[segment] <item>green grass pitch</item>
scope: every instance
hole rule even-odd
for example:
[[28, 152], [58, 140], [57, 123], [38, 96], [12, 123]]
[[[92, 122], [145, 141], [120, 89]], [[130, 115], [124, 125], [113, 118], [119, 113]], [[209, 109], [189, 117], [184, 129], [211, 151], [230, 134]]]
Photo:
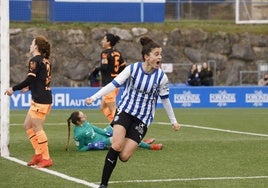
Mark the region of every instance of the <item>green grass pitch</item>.
[[[146, 138], [152, 137], [156, 139], [156, 143], [162, 143], [164, 147], [162, 151], [152, 151], [139, 148], [127, 163], [118, 162], [110, 180], [109, 188], [209, 188], [268, 188], [268, 109], [174, 109], [178, 120], [183, 125], [180, 131], [174, 132], [168, 122], [167, 115], [163, 109], [158, 109], [154, 120], [147, 133]], [[50, 154], [55, 165], [48, 169], [89, 182], [99, 184], [104, 161], [107, 151], [76, 152], [75, 142], [71, 139], [69, 152], [64, 151], [67, 137], [67, 119], [73, 110], [52, 110], [45, 123], [45, 128], [49, 141]], [[7, 188], [13, 188], [17, 186], [21, 188], [37, 187], [42, 188], [82, 188], [87, 186], [52, 175], [14, 162], [0, 157], [0, 187]], [[23, 127], [23, 122], [27, 111], [22, 110], [16, 111], [10, 111], [10, 156], [26, 162], [31, 158], [33, 151]], [[107, 121], [99, 110], [88, 110], [83, 110], [87, 115], [89, 121], [102, 127], [107, 125]]]

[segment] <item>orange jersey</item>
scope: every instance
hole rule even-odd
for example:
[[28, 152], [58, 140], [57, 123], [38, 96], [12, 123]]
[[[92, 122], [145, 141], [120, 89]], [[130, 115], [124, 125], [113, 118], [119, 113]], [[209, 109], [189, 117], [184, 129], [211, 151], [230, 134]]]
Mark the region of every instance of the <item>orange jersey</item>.
[[50, 87], [51, 77], [51, 65], [48, 59], [43, 58], [41, 55], [37, 55], [32, 58], [29, 62], [27, 78], [23, 81], [15, 86], [13, 88], [14, 91], [24, 89], [22, 88], [29, 87], [29, 90], [31, 90], [32, 100], [37, 103], [44, 104], [51, 104], [52, 102], [52, 95]]
[[123, 58], [120, 52], [112, 48], [111, 49], [107, 49], [101, 52], [101, 66], [100, 66], [102, 81], [102, 86], [104, 86], [111, 82], [126, 66], [126, 63]]
[[35, 81], [31, 83], [30, 88], [32, 96], [33, 101], [38, 103], [45, 104], [51, 104], [52, 102], [52, 96], [50, 88], [51, 76], [51, 65], [49, 61], [41, 56], [35, 56], [30, 60], [29, 67], [28, 76], [31, 75], [35, 77]]

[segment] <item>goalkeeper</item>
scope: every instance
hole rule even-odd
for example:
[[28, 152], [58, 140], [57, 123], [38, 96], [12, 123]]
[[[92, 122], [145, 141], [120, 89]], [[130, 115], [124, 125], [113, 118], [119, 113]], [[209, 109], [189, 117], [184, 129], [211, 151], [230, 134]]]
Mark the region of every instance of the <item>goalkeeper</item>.
[[[88, 122], [84, 113], [80, 111], [74, 111], [67, 120], [68, 124], [68, 137], [66, 146], [66, 150], [68, 150], [69, 146], [70, 134], [70, 129], [71, 123], [75, 125], [74, 128], [73, 132], [74, 136], [74, 140], [76, 141], [77, 150], [80, 151], [99, 150], [103, 150], [107, 149], [111, 146], [113, 130], [111, 126], [109, 125], [104, 129], [98, 127]], [[154, 139], [143, 140], [139, 145], [139, 147], [151, 150], [161, 150], [162, 148], [162, 144], [152, 144], [154, 141]]]

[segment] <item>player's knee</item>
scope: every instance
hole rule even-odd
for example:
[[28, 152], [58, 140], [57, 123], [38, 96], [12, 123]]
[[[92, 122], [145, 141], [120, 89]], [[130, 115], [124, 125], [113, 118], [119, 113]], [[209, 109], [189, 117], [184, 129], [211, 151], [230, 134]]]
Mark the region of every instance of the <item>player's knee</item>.
[[119, 158], [122, 162], [126, 162], [130, 159], [131, 155], [131, 153], [122, 151], [119, 156]]
[[120, 155], [119, 157], [120, 161], [125, 162], [127, 162], [129, 160], [130, 156], [122, 156]]
[[127, 162], [129, 160], [127, 159], [123, 159], [119, 158], [121, 162]]
[[112, 148], [116, 151], [117, 151], [121, 152], [122, 150], [122, 146], [118, 144], [112, 143]]

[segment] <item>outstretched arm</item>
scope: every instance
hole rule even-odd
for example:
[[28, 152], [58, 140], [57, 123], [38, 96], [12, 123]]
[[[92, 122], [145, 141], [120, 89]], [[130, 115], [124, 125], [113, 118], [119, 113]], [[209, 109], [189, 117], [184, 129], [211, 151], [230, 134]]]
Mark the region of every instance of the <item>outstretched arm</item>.
[[169, 98], [163, 98], [165, 99], [161, 99], [164, 107], [167, 113], [171, 123], [174, 131], [178, 131], [179, 130], [181, 126], [180, 125], [177, 121], [172, 107], [170, 102]]
[[107, 94], [115, 89], [116, 87], [111, 81], [110, 83], [106, 85], [106, 86], [102, 88], [96, 93], [92, 96], [88, 98], [86, 98], [86, 103], [89, 105], [97, 99], [101, 97], [106, 94]]
[[22, 90], [22, 92], [29, 91], [25, 89], [28, 88], [29, 85], [34, 81], [35, 77], [31, 76], [28, 76], [25, 80], [13, 87], [11, 87], [7, 89], [6, 90], [4, 93], [6, 95], [11, 96], [14, 92], [14, 91], [18, 90]]
[[88, 98], [86, 98], [85, 103], [89, 105], [93, 103], [95, 100], [112, 91], [116, 88], [121, 86], [127, 80], [130, 75], [130, 66], [127, 66], [119, 75], [115, 77], [113, 81], [108, 84], [104, 87], [102, 88], [96, 93], [92, 96]]

